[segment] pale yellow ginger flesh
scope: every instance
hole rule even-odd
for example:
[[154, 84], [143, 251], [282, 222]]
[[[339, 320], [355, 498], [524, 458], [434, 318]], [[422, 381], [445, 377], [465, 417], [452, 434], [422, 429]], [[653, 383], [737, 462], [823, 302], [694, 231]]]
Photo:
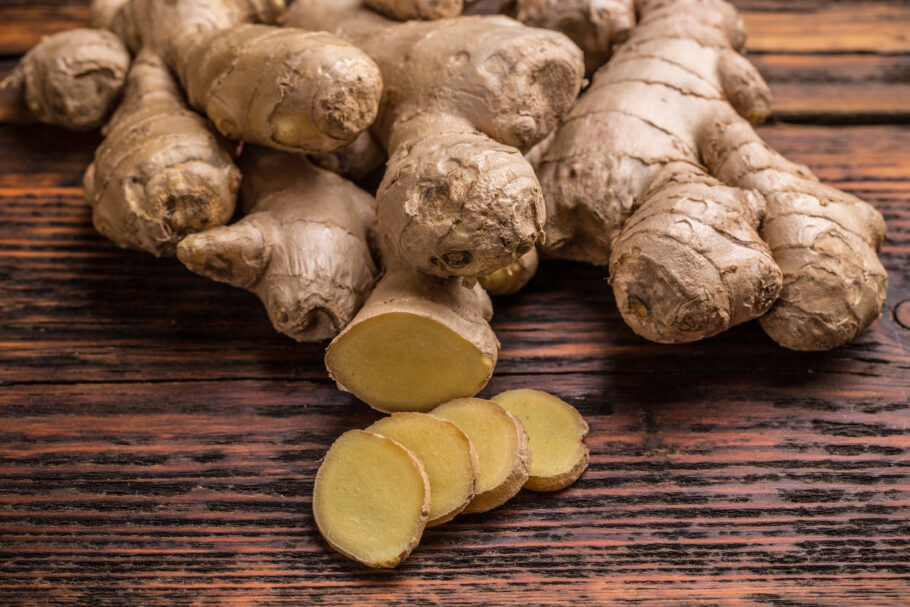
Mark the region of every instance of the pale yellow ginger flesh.
[[530, 450], [532, 456], [529, 480], [523, 486], [534, 491], [554, 491], [565, 488], [575, 482], [587, 467], [589, 459], [589, 451], [583, 440], [589, 429], [588, 425], [576, 409], [558, 398], [545, 392], [531, 389], [519, 389], [504, 392], [492, 398], [521, 421], [528, 433]]
[[539, 256], [535, 247], [515, 261], [491, 274], [478, 278], [480, 285], [491, 295], [498, 296], [505, 296], [514, 294], [521, 290], [531, 279], [536, 274], [539, 263]]
[[427, 526], [435, 526], [451, 520], [467, 506], [474, 496], [478, 464], [475, 452], [469, 439], [454, 423], [434, 416], [421, 413], [396, 413], [369, 426], [366, 431], [384, 436], [398, 442], [414, 453], [422, 461], [430, 483], [431, 502]]
[[476, 451], [479, 465], [475, 496], [464, 512], [484, 512], [499, 506], [515, 495], [527, 481], [531, 462], [527, 433], [519, 420], [497, 403], [481, 399], [467, 398], [453, 400], [434, 409], [431, 414], [454, 422], [469, 438]]
[[327, 367], [341, 386], [380, 411], [425, 411], [453, 397], [480, 391], [490, 376], [495, 360], [451, 329], [436, 320], [410, 313], [393, 312], [374, 317], [349, 327], [329, 348], [326, 358]]
[[328, 451], [316, 476], [313, 499], [313, 512], [319, 530], [331, 547], [348, 557], [374, 568], [391, 568], [397, 566], [418, 544], [426, 524], [430, 505], [430, 485], [422, 464], [412, 452], [389, 438], [358, 430], [351, 430], [339, 437]]

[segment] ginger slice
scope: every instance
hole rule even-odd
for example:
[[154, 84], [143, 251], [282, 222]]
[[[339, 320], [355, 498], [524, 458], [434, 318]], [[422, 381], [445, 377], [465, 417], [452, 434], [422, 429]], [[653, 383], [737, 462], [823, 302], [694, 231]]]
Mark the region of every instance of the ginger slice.
[[588, 425], [576, 409], [558, 398], [543, 391], [528, 389], [519, 389], [504, 392], [492, 398], [520, 420], [528, 432], [530, 449], [532, 457], [529, 478], [523, 487], [536, 491], [556, 491], [573, 484], [587, 467], [589, 460], [589, 451], [583, 440], [589, 429]]
[[433, 415], [452, 421], [467, 435], [476, 451], [479, 465], [475, 496], [463, 512], [484, 512], [499, 506], [515, 495], [527, 481], [531, 462], [527, 433], [520, 421], [500, 405], [491, 401], [473, 398], [464, 398], [444, 403], [432, 411]]
[[410, 269], [389, 269], [354, 320], [328, 347], [325, 365], [341, 389], [352, 393], [371, 406], [383, 412], [414, 411], [425, 412], [439, 404], [454, 398], [473, 396], [483, 388], [491, 376], [499, 352], [499, 344], [488, 323], [492, 315], [490, 299], [478, 284], [469, 289], [458, 279], [442, 280]]
[[452, 422], [427, 414], [402, 412], [380, 419], [365, 430], [397, 441], [415, 454], [422, 461], [430, 483], [431, 502], [427, 526], [435, 526], [451, 520], [467, 506], [474, 496], [478, 464], [476, 453], [467, 436]]
[[358, 430], [351, 430], [339, 437], [328, 451], [316, 476], [313, 498], [313, 510], [317, 527], [331, 547], [346, 556], [373, 568], [393, 568], [406, 558], [419, 542], [427, 521], [430, 505], [430, 488], [428, 478], [421, 462], [413, 453], [392, 439]]

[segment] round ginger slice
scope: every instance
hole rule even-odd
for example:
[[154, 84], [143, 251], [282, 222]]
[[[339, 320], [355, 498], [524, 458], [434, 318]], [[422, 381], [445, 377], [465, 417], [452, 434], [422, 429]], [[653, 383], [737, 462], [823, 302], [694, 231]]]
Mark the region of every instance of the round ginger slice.
[[589, 460], [589, 451], [583, 440], [589, 429], [588, 425], [576, 409], [562, 400], [543, 391], [528, 389], [519, 389], [504, 392], [492, 398], [520, 420], [528, 432], [530, 449], [532, 457], [529, 477], [524, 487], [531, 490], [548, 492], [563, 489], [576, 481], [587, 467]]
[[346, 556], [373, 568], [393, 568], [406, 558], [419, 542], [427, 521], [430, 505], [430, 488], [428, 478], [421, 462], [412, 452], [392, 439], [360, 430], [351, 430], [339, 437], [328, 451], [316, 476], [313, 498], [313, 510], [317, 527], [331, 547]]
[[501, 505], [516, 494], [527, 480], [531, 463], [527, 433], [519, 420], [500, 405], [491, 401], [473, 398], [464, 398], [444, 403], [432, 411], [433, 415], [449, 420], [456, 424], [468, 438], [476, 451], [479, 465], [478, 470], [475, 497], [463, 511], [467, 513], [485, 512]]
[[403, 412], [381, 419], [367, 428], [367, 432], [375, 433], [397, 441], [415, 454], [422, 461], [430, 483], [431, 502], [427, 526], [435, 526], [451, 520], [469, 504], [474, 496], [478, 464], [474, 448], [465, 434], [452, 422], [428, 414]]

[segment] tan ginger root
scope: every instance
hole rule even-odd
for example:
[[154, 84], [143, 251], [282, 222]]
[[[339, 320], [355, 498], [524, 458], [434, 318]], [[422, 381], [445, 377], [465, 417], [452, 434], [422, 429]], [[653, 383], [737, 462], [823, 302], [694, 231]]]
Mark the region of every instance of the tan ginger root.
[[[732, 6], [719, 0], [643, 0], [639, 26], [574, 107], [537, 170], [548, 201], [547, 249], [554, 255], [609, 265], [619, 311], [636, 332], [655, 341], [680, 342], [710, 336], [733, 324], [763, 315], [780, 293], [780, 298], [761, 325], [777, 341], [788, 348], [812, 350], [833, 348], [855, 337], [881, 313], [887, 277], [876, 255], [884, 234], [882, 216], [862, 201], [819, 183], [806, 168], [786, 161], [763, 144], [747, 121], [759, 122], [768, 114], [770, 93], [755, 69], [736, 51], [745, 41], [741, 22]], [[753, 232], [764, 214], [760, 240]], [[618, 231], [634, 208], [636, 214]]]
[[396, 262], [389, 264], [385, 274], [358, 314], [330, 345], [326, 354], [326, 367], [341, 390], [350, 392], [375, 409], [386, 412], [407, 411], [425, 412], [450, 399], [474, 395], [484, 387], [492, 375], [499, 354], [499, 343], [489, 324], [492, 313], [491, 300], [477, 283], [470, 289], [458, 278], [443, 279], [418, 272]]
[[452, 421], [465, 433], [477, 453], [478, 469], [475, 497], [465, 509], [466, 513], [485, 512], [501, 505], [516, 494], [528, 480], [531, 463], [527, 431], [518, 419], [497, 403], [475, 398], [465, 398], [444, 403], [432, 411], [433, 415]]
[[339, 437], [328, 451], [316, 476], [313, 497], [313, 511], [317, 527], [331, 547], [346, 556], [373, 568], [393, 568], [406, 558], [418, 544], [426, 524], [431, 502], [429, 479], [420, 460], [410, 451], [392, 439], [359, 430], [351, 430]]
[[534, 248], [515, 261], [491, 274], [479, 278], [478, 280], [481, 285], [490, 295], [499, 296], [513, 295], [522, 289], [536, 273], [539, 265], [539, 258], [536, 248]]
[[184, 105], [181, 94], [166, 68], [156, 56], [143, 52], [136, 58], [130, 71], [123, 102], [103, 131], [106, 137], [98, 149], [84, 179], [86, 197], [93, 209], [93, 221], [97, 230], [119, 246], [147, 251], [155, 255], [174, 255], [177, 243], [187, 234], [224, 224], [232, 216], [240, 183], [240, 173], [234, 165], [229, 148], [207, 121]]
[[433, 20], [457, 16], [461, 14], [463, 6], [462, 0], [364, 0], [364, 5], [383, 14], [387, 17], [401, 21], [416, 19]]
[[27, 119], [26, 113], [19, 110], [22, 104], [39, 121], [75, 130], [99, 128], [110, 114], [120, 97], [130, 65], [130, 54], [117, 36], [107, 31], [92, 29], [75, 29], [44, 37], [41, 42], [25, 54], [15, 69], [0, 85], [3, 102], [0, 112], [0, 121], [21, 121]]
[[490, 399], [502, 406], [520, 420], [528, 433], [531, 462], [528, 479], [523, 487], [536, 491], [557, 491], [574, 483], [587, 467], [589, 460], [589, 451], [583, 440], [589, 429], [588, 425], [576, 409], [558, 398], [545, 392], [529, 389], [518, 389], [501, 393]]
[[359, 46], [378, 63], [387, 87], [374, 132], [390, 154], [386, 173], [377, 195], [377, 212], [380, 228], [397, 255], [419, 270], [440, 276], [481, 277], [511, 263], [533, 248], [544, 223], [543, 202], [537, 179], [518, 149], [527, 149], [553, 129], [574, 100], [581, 83], [583, 70], [581, 52], [566, 37], [554, 32], [527, 28], [504, 16], [464, 17], [428, 22], [394, 23], [362, 7], [360, 0], [297, 0], [288, 12], [289, 24], [333, 32]]
[[781, 273], [757, 231], [765, 210], [762, 196], [723, 185], [700, 164], [711, 123], [724, 117], [739, 120], [736, 111], [760, 121], [768, 112], [769, 92], [752, 66], [734, 48], [745, 41], [739, 18], [730, 5], [714, 0], [704, 3], [693, 0], [641, 1], [642, 21], [578, 102], [548, 147], [537, 169], [549, 207], [545, 251], [555, 256], [610, 265], [611, 280], [618, 305], [626, 322], [639, 334], [657, 342], [680, 343], [704, 338], [766, 313], [780, 292]]
[[186, 91], [190, 105], [205, 112], [225, 137], [294, 152], [325, 153], [347, 145], [375, 119], [382, 88], [381, 76], [375, 64], [358, 49], [328, 34], [276, 28], [255, 23], [273, 23], [283, 14], [284, 0], [123, 0], [115, 11], [109, 2], [98, 2], [94, 21], [114, 28], [134, 51], [144, 47], [160, 55], [179, 78]]
[[177, 256], [191, 270], [204, 276], [250, 290], [261, 299], [276, 330], [300, 341], [321, 341], [333, 337], [349, 323], [366, 299], [379, 273], [371, 254], [370, 239], [375, 237], [375, 216], [372, 197], [341, 177], [313, 166], [305, 158], [266, 149], [248, 147], [240, 160], [244, 175], [242, 194], [244, 217], [235, 224], [188, 236], [179, 244]]
[[503, 0], [505, 13], [512, 15], [526, 25], [560, 31], [573, 40], [584, 52], [586, 73], [591, 74], [608, 61], [614, 46], [627, 39], [636, 22], [634, 0]]
[[421, 413], [396, 413], [369, 426], [366, 431], [384, 436], [396, 441], [414, 453], [422, 463], [429, 478], [431, 501], [427, 526], [434, 526], [447, 522], [464, 510], [474, 497], [478, 460], [472, 444], [464, 433], [452, 422], [433, 416]]
[[323, 154], [313, 155], [309, 159], [318, 166], [355, 181], [361, 180], [369, 176], [386, 162], [386, 152], [377, 141], [370, 131], [364, 131], [349, 145], [337, 151]]

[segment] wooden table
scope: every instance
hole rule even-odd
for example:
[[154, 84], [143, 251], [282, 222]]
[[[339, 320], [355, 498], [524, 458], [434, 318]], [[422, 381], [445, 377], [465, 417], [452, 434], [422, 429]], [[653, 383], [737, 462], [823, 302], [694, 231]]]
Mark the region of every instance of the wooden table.
[[[798, 354], [775, 347], [754, 323], [693, 346], [659, 346], [639, 339], [621, 322], [600, 269], [550, 262], [524, 293], [498, 303], [494, 326], [504, 346], [495, 377], [483, 394], [524, 386], [549, 389], [578, 406], [590, 422], [591, 467], [575, 487], [554, 495], [523, 494], [489, 514], [466, 516], [428, 532], [412, 558], [394, 572], [370, 572], [328, 550], [314, 528], [309, 504], [317, 461], [340, 432], [369, 424], [379, 415], [333, 387], [321, 364], [322, 347], [297, 345], [273, 331], [259, 302], [250, 294], [197, 277], [173, 261], [119, 250], [93, 232], [79, 182], [99, 137], [49, 129], [0, 126], [0, 605], [469, 605], [907, 605], [910, 586], [910, 96], [910, 2], [740, 1], [751, 32], [750, 54], [776, 92], [775, 117], [760, 133], [776, 148], [811, 167], [826, 181], [866, 198], [885, 214], [889, 234], [882, 256], [892, 281], [883, 317], [854, 344], [828, 353]], [[6, 0], [0, 8], [0, 73], [41, 34], [81, 24], [87, 2]]]

